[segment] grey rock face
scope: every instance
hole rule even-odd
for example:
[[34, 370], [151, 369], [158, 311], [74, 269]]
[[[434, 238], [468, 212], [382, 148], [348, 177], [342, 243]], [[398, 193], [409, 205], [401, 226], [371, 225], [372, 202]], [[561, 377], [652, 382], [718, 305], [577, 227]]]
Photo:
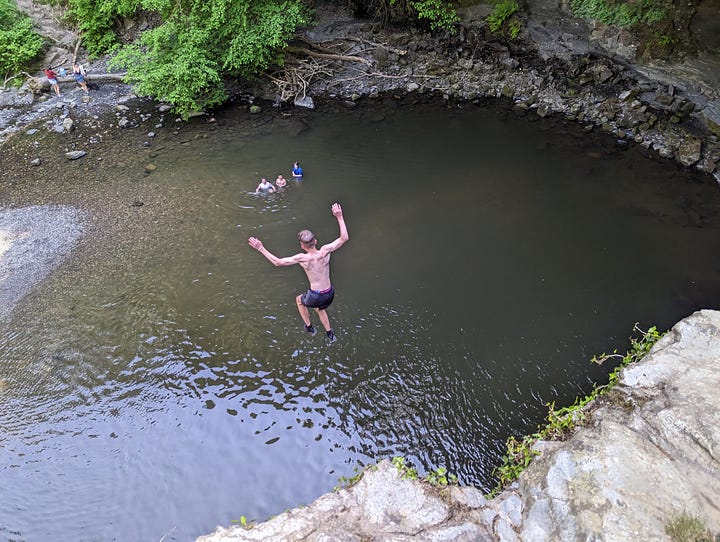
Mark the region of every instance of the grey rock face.
[[702, 310], [677, 324], [643, 361], [624, 370], [620, 386], [611, 394], [612, 404], [602, 407], [593, 414], [593, 425], [582, 430], [556, 452], [543, 456], [532, 465], [522, 478], [522, 488], [527, 500], [528, 514], [521, 533], [524, 540], [660, 540], [666, 538], [665, 528], [673, 516], [684, 512], [702, 519], [712, 531], [720, 529], [720, 479], [718, 475], [720, 468], [720, 403], [717, 399], [720, 374], [716, 365], [720, 357], [720, 312]]

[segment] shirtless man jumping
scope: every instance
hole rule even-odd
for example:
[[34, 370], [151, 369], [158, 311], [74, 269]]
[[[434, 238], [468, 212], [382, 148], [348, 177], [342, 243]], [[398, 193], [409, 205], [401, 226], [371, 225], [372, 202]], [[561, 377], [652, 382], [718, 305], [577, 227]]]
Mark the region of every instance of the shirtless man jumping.
[[316, 332], [311, 323], [308, 307], [315, 308], [330, 342], [336, 342], [336, 336], [330, 325], [326, 310], [333, 301], [334, 293], [330, 279], [330, 255], [347, 242], [349, 238], [340, 203], [334, 203], [331, 209], [338, 222], [340, 235], [337, 239], [330, 243], [317, 248], [317, 240], [310, 230], [299, 231], [298, 238], [301, 248], [306, 252], [283, 258], [280, 258], [268, 251], [260, 240], [254, 237], [249, 237], [248, 244], [262, 254], [275, 266], [290, 266], [298, 263], [304, 270], [310, 283], [310, 289], [305, 293], [297, 296], [296, 301], [299, 312], [305, 325], [305, 330], [314, 336]]

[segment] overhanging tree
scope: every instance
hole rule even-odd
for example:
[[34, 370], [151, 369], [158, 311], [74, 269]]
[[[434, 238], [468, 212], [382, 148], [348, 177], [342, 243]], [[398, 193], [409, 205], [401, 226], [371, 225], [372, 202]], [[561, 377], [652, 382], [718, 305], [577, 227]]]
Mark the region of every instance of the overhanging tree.
[[299, 0], [142, 0], [139, 8], [159, 13], [163, 22], [160, 26], [144, 32], [137, 42], [122, 48], [111, 61], [110, 66], [127, 70], [126, 80], [133, 85], [137, 93], [172, 103], [180, 115], [186, 116], [191, 112], [222, 103], [227, 98], [223, 82], [225, 76], [252, 77], [272, 64], [282, 62], [282, 52], [298, 26], [308, 23], [309, 13]]
[[18, 11], [14, 3], [10, 0], [0, 0], [0, 75], [5, 79], [9, 79], [27, 66], [28, 63], [38, 57], [43, 48], [43, 40], [33, 29], [31, 19]]

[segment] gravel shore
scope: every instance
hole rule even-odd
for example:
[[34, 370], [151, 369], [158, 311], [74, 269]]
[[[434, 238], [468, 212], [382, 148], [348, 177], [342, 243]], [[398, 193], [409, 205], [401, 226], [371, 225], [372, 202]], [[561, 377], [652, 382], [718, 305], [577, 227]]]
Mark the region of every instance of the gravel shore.
[[83, 231], [83, 214], [74, 208], [67, 206], [42, 205], [15, 209], [0, 209], [0, 320], [6, 319], [17, 303], [27, 294], [71, 253]]

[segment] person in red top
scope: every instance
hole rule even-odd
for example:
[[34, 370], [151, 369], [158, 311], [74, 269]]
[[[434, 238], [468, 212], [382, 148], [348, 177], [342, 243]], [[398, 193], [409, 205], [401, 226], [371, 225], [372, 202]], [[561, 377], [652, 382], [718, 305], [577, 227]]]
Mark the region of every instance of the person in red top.
[[45, 74], [51, 87], [55, 92], [57, 96], [60, 96], [60, 92], [58, 83], [57, 76], [50, 66], [44, 69]]

